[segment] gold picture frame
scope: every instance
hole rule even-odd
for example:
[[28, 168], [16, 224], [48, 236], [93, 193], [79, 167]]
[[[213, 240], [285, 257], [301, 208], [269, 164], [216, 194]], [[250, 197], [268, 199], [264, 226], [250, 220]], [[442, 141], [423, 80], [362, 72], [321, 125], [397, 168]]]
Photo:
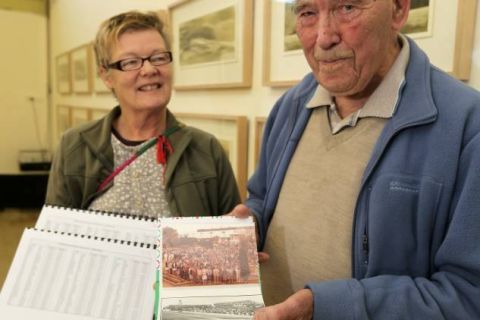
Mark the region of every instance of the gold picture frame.
[[111, 110], [111, 109], [96, 108], [92, 108], [91, 110], [90, 108], [90, 120], [97, 120], [102, 118], [108, 114]]
[[263, 85], [273, 87], [290, 87], [298, 83], [305, 75], [311, 71], [306, 60], [294, 30], [295, 18], [291, 9], [292, 2], [270, 0], [264, 0], [264, 17], [263, 21], [264, 25], [263, 58]]
[[56, 110], [56, 123], [57, 137], [60, 138], [64, 132], [70, 128], [71, 128], [71, 107], [66, 105], [57, 105]]
[[253, 0], [184, 0], [175, 3], [169, 7], [170, 26], [172, 43], [174, 78], [173, 82], [175, 90], [219, 89], [226, 88], [243, 88], [250, 87], [252, 82], [253, 26]]
[[425, 37], [429, 37], [433, 35], [433, 25], [434, 3], [435, 0], [412, 0], [410, 6], [409, 16], [406, 23], [403, 27], [401, 31], [403, 33], [414, 39], [417, 39]]
[[91, 110], [90, 108], [82, 107], [78, 107], [74, 106], [76, 107], [71, 107], [71, 127], [75, 127], [88, 122], [91, 120]]
[[92, 91], [98, 94], [104, 94], [111, 93], [111, 91], [105, 84], [99, 75], [98, 68], [96, 62], [94, 48], [94, 46], [92, 42], [89, 46], [91, 66], [91, 81]]
[[72, 88], [74, 93], [87, 94], [92, 93], [91, 60], [91, 48], [89, 44], [85, 44], [74, 49], [70, 52], [71, 66], [71, 76]]
[[247, 175], [248, 161], [248, 122], [247, 117], [243, 116], [219, 115], [188, 113], [175, 113], [175, 116], [182, 122], [188, 125], [213, 134], [221, 143], [231, 163], [242, 199], [246, 198]]
[[263, 137], [264, 129], [267, 118], [268, 117], [255, 117], [254, 122], [254, 152], [253, 154], [254, 158], [254, 162], [255, 168], [258, 164], [259, 158], [260, 158], [261, 146]]
[[70, 55], [68, 52], [58, 55], [56, 58], [56, 75], [57, 89], [58, 93], [63, 94], [70, 94], [72, 90], [71, 78]]

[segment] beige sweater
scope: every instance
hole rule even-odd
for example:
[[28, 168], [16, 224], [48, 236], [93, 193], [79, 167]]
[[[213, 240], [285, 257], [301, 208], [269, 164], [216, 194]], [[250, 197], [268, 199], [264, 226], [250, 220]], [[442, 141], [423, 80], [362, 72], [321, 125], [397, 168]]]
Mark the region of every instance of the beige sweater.
[[267, 234], [265, 249], [270, 255], [270, 260], [261, 266], [261, 279], [264, 298], [267, 305], [280, 302], [297, 290], [303, 288], [307, 282], [351, 277], [351, 251], [353, 212], [363, 173], [377, 139], [387, 120], [379, 118], [367, 118], [359, 120], [356, 126], [345, 128], [336, 135], [332, 135], [328, 120], [327, 107], [319, 107], [314, 110], [288, 169], [276, 209]]

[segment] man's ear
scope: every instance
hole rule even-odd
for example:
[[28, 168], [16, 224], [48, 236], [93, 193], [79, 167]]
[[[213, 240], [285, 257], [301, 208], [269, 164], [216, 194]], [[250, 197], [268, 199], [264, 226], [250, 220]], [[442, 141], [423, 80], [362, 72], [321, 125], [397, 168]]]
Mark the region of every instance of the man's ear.
[[404, 25], [407, 21], [410, 8], [411, 0], [391, 0], [393, 1], [392, 14], [392, 27], [395, 31], [399, 31]]
[[113, 85], [111, 80], [110, 75], [108, 71], [105, 67], [101, 66], [98, 69], [99, 76], [103, 81], [107, 87], [107, 88], [112, 89], [113, 89]]

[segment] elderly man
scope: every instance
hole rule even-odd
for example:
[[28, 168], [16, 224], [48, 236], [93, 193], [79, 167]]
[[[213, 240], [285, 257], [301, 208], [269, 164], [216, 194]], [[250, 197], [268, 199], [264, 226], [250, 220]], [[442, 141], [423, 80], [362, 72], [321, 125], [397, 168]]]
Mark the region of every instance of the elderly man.
[[249, 197], [244, 205], [237, 206], [232, 213], [238, 216], [253, 214], [258, 222], [260, 248], [271, 256], [262, 266], [261, 276], [266, 307], [256, 312], [257, 319], [480, 319], [480, 142], [480, 94], [432, 66], [424, 52], [412, 41], [399, 33], [408, 16], [411, 0], [296, 0], [295, 7], [297, 33], [312, 72], [299, 84], [287, 92], [275, 105], [266, 124], [259, 166], [249, 182]]

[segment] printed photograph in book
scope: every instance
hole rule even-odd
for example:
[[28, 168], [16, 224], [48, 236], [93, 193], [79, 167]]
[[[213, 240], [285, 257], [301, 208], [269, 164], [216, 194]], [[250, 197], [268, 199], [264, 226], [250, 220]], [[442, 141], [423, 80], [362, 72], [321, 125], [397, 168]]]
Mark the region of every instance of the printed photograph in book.
[[231, 217], [204, 217], [200, 218], [168, 218], [160, 220], [161, 228], [161, 261], [158, 265], [161, 269], [161, 284], [160, 295], [161, 319], [231, 319], [233, 314], [235, 319], [251, 319], [256, 309], [263, 306], [263, 302], [259, 280], [258, 257], [256, 247], [255, 228], [252, 219], [238, 219]]

